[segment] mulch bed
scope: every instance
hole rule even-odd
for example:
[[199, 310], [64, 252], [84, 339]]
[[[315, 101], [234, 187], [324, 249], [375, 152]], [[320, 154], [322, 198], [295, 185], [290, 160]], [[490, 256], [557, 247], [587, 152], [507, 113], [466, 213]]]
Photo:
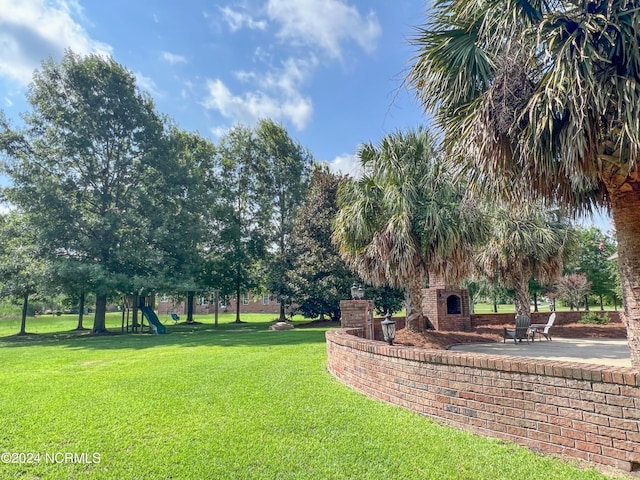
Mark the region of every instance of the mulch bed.
[[[451, 332], [437, 331], [413, 332], [406, 329], [398, 330], [394, 344], [436, 349], [447, 349], [450, 345], [470, 343], [502, 342], [502, 333], [504, 326], [513, 329], [513, 325], [496, 325], [492, 326], [483, 326], [474, 328], [472, 332]], [[600, 325], [570, 324], [552, 327], [551, 333], [552, 337], [567, 338], [603, 338], [626, 339], [626, 329], [623, 324], [615, 323], [616, 324]]]
[[[514, 325], [493, 325], [474, 328], [472, 332], [458, 332], [428, 331], [420, 333], [402, 329], [397, 332], [394, 343], [400, 345], [415, 346], [423, 348], [440, 349], [447, 349], [450, 345], [470, 343], [502, 342], [502, 333], [504, 326], [512, 330]], [[552, 337], [567, 338], [603, 338], [626, 339], [626, 329], [622, 323], [614, 323], [605, 325], [585, 324], [575, 324], [559, 325], [554, 326], [551, 331]], [[322, 321], [317, 320], [304, 324], [296, 325], [296, 328], [315, 327], [340, 327], [340, 322]]]

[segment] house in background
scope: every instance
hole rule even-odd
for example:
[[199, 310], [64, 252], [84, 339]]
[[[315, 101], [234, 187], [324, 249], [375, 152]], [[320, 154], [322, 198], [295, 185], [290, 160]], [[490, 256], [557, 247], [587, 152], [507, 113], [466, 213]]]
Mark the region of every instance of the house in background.
[[[246, 293], [242, 295], [240, 303], [240, 313], [271, 313], [278, 314], [280, 310], [280, 305], [273, 295], [269, 294], [265, 294], [256, 296]], [[187, 304], [186, 300], [175, 302], [171, 297], [164, 295], [157, 296], [157, 310], [158, 314], [168, 314], [172, 313], [183, 314], [187, 314]], [[194, 299], [194, 314], [213, 314], [215, 311], [215, 300], [213, 295], [199, 296]], [[236, 304], [235, 297], [231, 297], [227, 302], [220, 300], [218, 310], [221, 313], [236, 313]]]

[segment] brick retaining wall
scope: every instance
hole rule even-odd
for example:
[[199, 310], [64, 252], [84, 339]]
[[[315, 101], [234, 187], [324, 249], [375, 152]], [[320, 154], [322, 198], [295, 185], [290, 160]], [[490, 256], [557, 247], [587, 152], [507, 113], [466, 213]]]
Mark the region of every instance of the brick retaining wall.
[[598, 366], [578, 363], [530, 360], [526, 358], [424, 349], [404, 346], [389, 346], [383, 343], [359, 338], [360, 329], [339, 329], [326, 332], [329, 371], [343, 382], [368, 395], [443, 421], [454, 427], [471, 430], [479, 434], [515, 442], [545, 453], [563, 454], [628, 471], [640, 471], [640, 372], [627, 368]]

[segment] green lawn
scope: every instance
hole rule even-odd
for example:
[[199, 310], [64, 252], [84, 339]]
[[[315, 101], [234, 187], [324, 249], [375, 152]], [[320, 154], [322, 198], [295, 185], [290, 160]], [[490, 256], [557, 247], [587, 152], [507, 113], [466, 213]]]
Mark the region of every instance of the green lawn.
[[[607, 478], [592, 470], [582, 470], [553, 458], [536, 455], [522, 448], [441, 426], [416, 414], [370, 399], [337, 382], [326, 370], [325, 329], [303, 328], [282, 332], [266, 331], [272, 315], [244, 316], [248, 323], [233, 325], [231, 316], [221, 317], [217, 330], [212, 324], [212, 317], [202, 318], [206, 323], [190, 326], [168, 324], [169, 335], [132, 334], [81, 338], [64, 333], [75, 325], [74, 316], [28, 319], [28, 332], [57, 332], [16, 338], [17, 320], [0, 320], [0, 452], [41, 454], [30, 464], [0, 463], [0, 478], [49, 479], [97, 478], [118, 479], [493, 479], [586, 479]], [[65, 462], [64, 453], [77, 454], [75, 460], [84, 463]], [[117, 316], [111, 316], [109, 325], [120, 325]]]
[[[476, 303], [474, 306], [474, 313], [478, 314], [489, 313], [494, 313], [494, 308], [493, 304], [483, 303]], [[514, 304], [498, 304], [498, 313], [515, 313], [515, 308]], [[539, 306], [539, 312], [550, 312], [551, 310], [548, 303], [541, 303]], [[559, 304], [557, 306], [557, 311], [570, 311], [570, 308]], [[611, 311], [616, 310], [613, 306], [609, 305], [604, 305], [605, 311]], [[600, 306], [590, 306], [590, 310], [596, 312], [600, 312]], [[531, 305], [531, 312], [535, 311], [533, 305]], [[617, 309], [618, 311], [621, 307], [619, 305]]]

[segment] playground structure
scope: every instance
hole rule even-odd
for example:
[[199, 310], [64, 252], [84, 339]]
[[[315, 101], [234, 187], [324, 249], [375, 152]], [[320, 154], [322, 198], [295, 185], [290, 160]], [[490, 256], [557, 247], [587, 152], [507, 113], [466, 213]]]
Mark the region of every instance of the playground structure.
[[[144, 333], [146, 328], [150, 333], [166, 334], [167, 330], [153, 310], [153, 306], [155, 302], [155, 295], [145, 296], [132, 295], [123, 297], [123, 305], [121, 329], [122, 333], [126, 332], [139, 333]], [[138, 312], [142, 312], [142, 318], [138, 317]], [[144, 318], [149, 324], [145, 326]]]

